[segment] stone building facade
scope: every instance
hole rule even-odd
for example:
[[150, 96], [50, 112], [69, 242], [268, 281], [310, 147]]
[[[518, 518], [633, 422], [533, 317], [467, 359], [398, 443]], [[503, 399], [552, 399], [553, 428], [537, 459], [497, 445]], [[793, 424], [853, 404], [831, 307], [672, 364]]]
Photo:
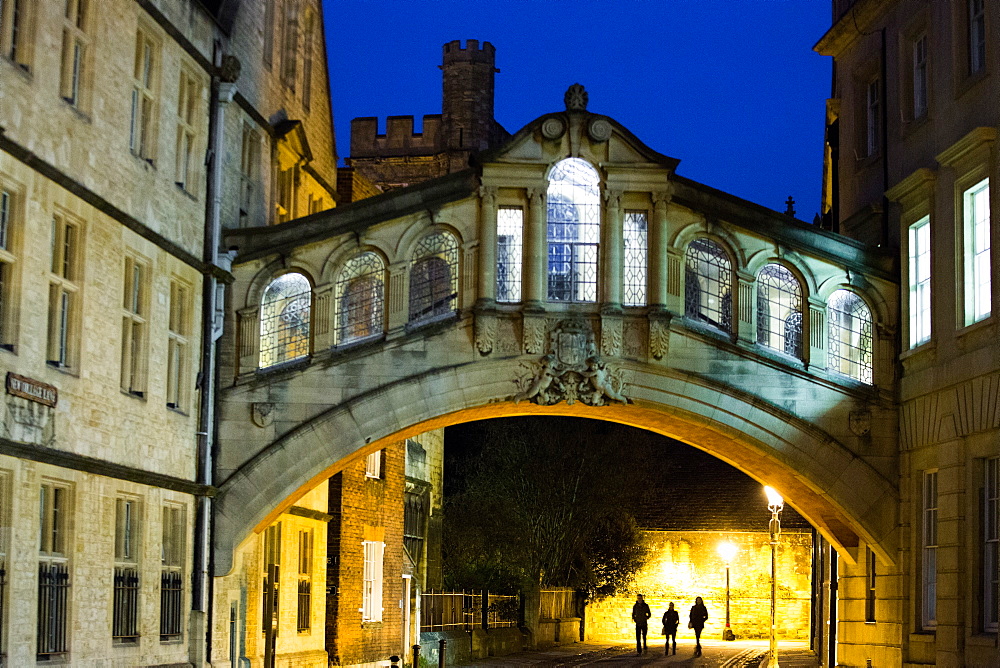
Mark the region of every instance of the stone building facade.
[[0, 411], [0, 508], [3, 608], [0, 612], [0, 649], [7, 665], [34, 665], [37, 659], [79, 665], [173, 665], [206, 661], [208, 534], [212, 472], [214, 342], [217, 338], [215, 290], [229, 275], [218, 250], [220, 228], [263, 224], [328, 208], [335, 204], [335, 159], [320, 2], [307, 0], [229, 2], [93, 0], [48, 3], [17, 0], [0, 8], [0, 366], [6, 377]]
[[876, 615], [866, 619], [864, 600], [866, 584], [865, 561], [841, 566], [839, 645], [825, 659], [842, 664], [970, 666], [998, 664], [997, 475], [1000, 429], [997, 419], [997, 315], [1000, 299], [997, 271], [998, 230], [990, 213], [998, 210], [997, 132], [1000, 125], [1000, 5], [979, 0], [955, 0], [951, 2], [839, 0], [833, 2], [833, 24], [815, 48], [835, 60], [833, 98], [827, 102], [827, 154], [824, 196], [828, 219], [845, 235], [883, 245], [898, 257], [901, 285], [898, 374], [900, 410], [899, 455], [899, 546], [892, 563], [875, 565]]

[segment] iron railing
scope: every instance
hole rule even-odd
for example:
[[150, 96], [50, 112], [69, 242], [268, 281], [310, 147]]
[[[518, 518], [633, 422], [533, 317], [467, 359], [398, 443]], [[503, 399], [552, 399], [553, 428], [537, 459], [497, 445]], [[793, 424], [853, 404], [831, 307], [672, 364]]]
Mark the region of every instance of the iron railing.
[[178, 638], [182, 633], [182, 606], [183, 580], [181, 572], [177, 570], [164, 570], [161, 574], [160, 621], [160, 640], [168, 640]]
[[139, 577], [137, 569], [120, 567], [114, 570], [112, 634], [113, 641], [120, 643], [133, 643], [138, 641], [138, 605]]
[[302, 632], [310, 630], [311, 624], [311, 580], [299, 580], [298, 584], [297, 613], [297, 631]]
[[517, 626], [519, 622], [520, 608], [520, 598], [516, 595], [506, 595], [492, 594], [487, 591], [464, 591], [458, 592], [428, 591], [421, 594], [421, 632], [453, 630], [461, 630], [470, 631], [475, 628], [500, 628]]
[[67, 564], [43, 562], [39, 566], [37, 633], [37, 655], [39, 659], [50, 659], [67, 652], [67, 626], [68, 596], [70, 585], [70, 577]]

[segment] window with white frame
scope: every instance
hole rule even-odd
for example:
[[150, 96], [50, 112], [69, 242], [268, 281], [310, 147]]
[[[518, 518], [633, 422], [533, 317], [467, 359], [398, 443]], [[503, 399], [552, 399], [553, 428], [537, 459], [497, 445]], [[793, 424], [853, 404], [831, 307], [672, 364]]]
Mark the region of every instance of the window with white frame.
[[928, 89], [927, 36], [925, 32], [912, 41], [912, 100], [913, 104], [912, 113], [914, 119], [922, 118], [927, 113], [928, 105]]
[[142, 397], [146, 389], [146, 354], [148, 322], [148, 265], [134, 257], [126, 256], [124, 265], [121, 360], [121, 390], [126, 393]]
[[965, 324], [971, 324], [990, 316], [992, 299], [991, 282], [990, 241], [991, 231], [989, 197], [989, 180], [985, 179], [963, 192], [962, 196], [964, 221], [965, 287]]
[[146, 30], [141, 27], [137, 33], [133, 78], [130, 131], [130, 150], [135, 156], [149, 161], [153, 161], [155, 145], [154, 130], [156, 115], [156, 91], [159, 68], [159, 48]]
[[376, 253], [368, 251], [350, 258], [345, 264], [339, 275], [335, 287], [336, 313], [335, 345], [342, 345], [380, 335], [384, 332], [384, 283], [385, 267], [382, 258]]
[[383, 591], [383, 559], [385, 543], [381, 541], [363, 541], [364, 558], [363, 575], [363, 601], [361, 610], [363, 622], [377, 622], [382, 621], [383, 610], [382, 605]]
[[967, 0], [968, 12], [968, 68], [969, 74], [974, 74], [984, 70], [986, 63], [986, 34], [985, 11], [985, 0]]
[[0, 4], [0, 53], [9, 60], [26, 70], [30, 68], [30, 49], [29, 28], [31, 24], [31, 15], [28, 13], [34, 11], [35, 0], [3, 0]]
[[496, 298], [498, 302], [507, 303], [521, 302], [522, 297], [521, 289], [522, 283], [523, 249], [523, 208], [514, 206], [500, 206], [497, 212], [497, 253]]
[[998, 631], [998, 604], [1000, 604], [1000, 558], [1000, 494], [1000, 457], [986, 458], [984, 468], [982, 562], [981, 575], [983, 632], [994, 632]]
[[423, 237], [414, 250], [410, 271], [410, 283], [409, 318], [410, 322], [417, 322], [452, 313], [457, 309], [458, 297], [458, 272], [459, 252], [458, 243], [453, 235], [439, 230]]
[[80, 225], [62, 215], [53, 217], [51, 241], [51, 262], [49, 278], [49, 307], [47, 353], [47, 364], [61, 368], [70, 368], [76, 366], [76, 352], [75, 329], [77, 325], [80, 294], [79, 280], [81, 252]]
[[685, 315], [689, 318], [708, 323], [727, 332], [732, 331], [732, 267], [728, 254], [715, 242], [706, 238], [698, 238], [690, 243], [686, 252], [685, 295]]
[[65, 101], [77, 108], [84, 107], [83, 97], [86, 92], [86, 78], [88, 74], [90, 39], [87, 30], [91, 0], [66, 0], [63, 27], [61, 85], [60, 85], [61, 95]]
[[159, 634], [161, 641], [176, 640], [182, 636], [184, 615], [183, 600], [186, 524], [185, 508], [180, 505], [168, 504], [162, 507], [161, 542], [161, 573]]
[[868, 81], [865, 88], [866, 102], [866, 113], [865, 117], [866, 125], [866, 156], [872, 156], [879, 152], [880, 148], [881, 130], [880, 106], [881, 104], [880, 79], [876, 77]]
[[803, 300], [801, 284], [792, 272], [785, 266], [773, 263], [765, 266], [759, 273], [757, 279], [757, 343], [800, 359], [803, 353]]
[[39, 543], [38, 618], [36, 641], [36, 655], [39, 660], [61, 659], [68, 650], [68, 610], [70, 598], [70, 575], [68, 557], [70, 550], [69, 532], [71, 507], [70, 488], [61, 482], [45, 481], [40, 484], [39, 497]]
[[623, 306], [646, 306], [647, 277], [647, 211], [625, 211], [623, 226]]
[[314, 533], [312, 529], [298, 531], [299, 542], [298, 563], [297, 630], [300, 633], [308, 633], [311, 628], [312, 599], [311, 595]]
[[937, 574], [936, 561], [938, 542], [938, 500], [937, 471], [924, 471], [922, 480], [921, 556], [921, 629], [932, 630], [936, 627], [936, 616]]
[[365, 474], [366, 478], [379, 479], [382, 477], [382, 465], [383, 459], [382, 454], [383, 450], [379, 450], [368, 455], [365, 461]]
[[265, 368], [307, 356], [310, 351], [310, 318], [312, 298], [312, 285], [305, 276], [299, 273], [292, 272], [280, 276], [272, 281], [265, 290], [261, 301], [260, 316], [260, 349], [259, 368]]
[[137, 643], [139, 638], [138, 627], [139, 610], [138, 605], [140, 582], [138, 565], [140, 520], [138, 499], [119, 497], [116, 501], [115, 524], [115, 561], [113, 583], [112, 638], [115, 643]]
[[576, 302], [593, 302], [597, 300], [599, 244], [601, 224], [600, 175], [588, 162], [579, 158], [567, 158], [557, 163], [550, 172], [547, 193], [548, 288], [547, 293], [549, 301]]
[[931, 287], [930, 220], [929, 216], [925, 216], [908, 228], [909, 324], [909, 338], [910, 348], [914, 348], [930, 340], [931, 334]]
[[197, 160], [195, 156], [198, 124], [202, 93], [202, 85], [199, 79], [185, 68], [181, 68], [179, 86], [177, 114], [176, 163], [175, 180], [178, 186], [190, 193], [194, 193], [197, 174]]
[[168, 327], [167, 388], [166, 397], [166, 407], [184, 411], [187, 406], [188, 381], [190, 370], [189, 349], [190, 329], [191, 293], [190, 285], [172, 278], [170, 285], [170, 297]]
[[15, 221], [17, 201], [13, 190], [0, 183], [0, 348], [12, 350], [15, 343], [17, 324], [17, 312], [18, 294], [16, 290], [15, 273], [18, 259], [14, 252]]
[[872, 384], [872, 350], [873, 344], [871, 311], [859, 295], [853, 292], [841, 289], [834, 292], [828, 302], [828, 369], [868, 384]]
[[258, 203], [260, 182], [261, 146], [260, 134], [246, 122], [243, 127], [241, 153], [240, 176], [240, 225], [247, 225], [252, 224], [251, 217], [258, 212]]

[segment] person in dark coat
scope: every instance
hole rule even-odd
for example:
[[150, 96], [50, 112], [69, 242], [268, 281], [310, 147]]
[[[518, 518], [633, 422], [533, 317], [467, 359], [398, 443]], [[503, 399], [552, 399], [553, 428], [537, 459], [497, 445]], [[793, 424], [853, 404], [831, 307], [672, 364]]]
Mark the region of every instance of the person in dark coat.
[[663, 628], [663, 632], [666, 637], [665, 654], [671, 654], [671, 639], [672, 641], [672, 653], [676, 655], [676, 636], [679, 623], [679, 613], [675, 608], [673, 602], [669, 602], [668, 608], [664, 613], [662, 618]]
[[689, 627], [695, 631], [696, 641], [695, 655], [700, 656], [702, 652], [700, 641], [700, 636], [708, 618], [707, 608], [705, 606], [702, 597], [698, 596], [690, 611], [689, 622]]
[[651, 615], [651, 611], [642, 594], [638, 594], [636, 602], [633, 607], [632, 612], [632, 619], [635, 624], [636, 632], [637, 654], [642, 654], [646, 648], [646, 642], [648, 629], [647, 622]]

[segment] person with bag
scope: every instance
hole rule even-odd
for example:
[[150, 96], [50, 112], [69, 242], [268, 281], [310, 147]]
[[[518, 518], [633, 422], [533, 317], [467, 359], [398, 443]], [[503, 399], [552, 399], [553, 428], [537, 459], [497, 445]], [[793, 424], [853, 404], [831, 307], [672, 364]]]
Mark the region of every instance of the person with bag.
[[632, 619], [635, 624], [637, 649], [637, 655], [641, 655], [645, 651], [648, 629], [647, 621], [651, 616], [651, 611], [642, 594], [638, 594], [637, 599], [632, 610]]
[[706, 606], [704, 605], [702, 597], [698, 596], [690, 611], [688, 628], [695, 630], [696, 641], [695, 656], [700, 656], [702, 653], [702, 648], [700, 644], [700, 636], [704, 628], [708, 615]]
[[665, 654], [671, 654], [671, 639], [672, 641], [672, 653], [676, 656], [676, 636], [679, 623], [679, 613], [675, 608], [673, 602], [669, 602], [668, 608], [664, 613], [662, 619], [663, 626], [662, 633], [666, 637], [665, 648]]

